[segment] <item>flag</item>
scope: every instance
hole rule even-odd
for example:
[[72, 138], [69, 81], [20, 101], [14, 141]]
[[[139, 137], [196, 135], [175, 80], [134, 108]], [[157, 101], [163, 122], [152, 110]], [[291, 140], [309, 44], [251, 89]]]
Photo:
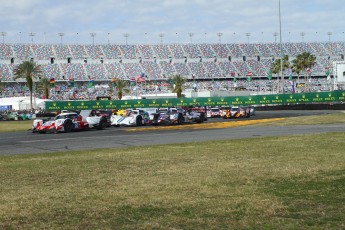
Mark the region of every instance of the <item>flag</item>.
[[135, 77], [136, 84], [137, 83], [141, 83], [147, 81], [145, 79], [145, 75], [146, 74], [142, 73], [140, 75]]
[[130, 85], [133, 86], [134, 86], [136, 81], [135, 77], [131, 77], [130, 80]]
[[55, 85], [55, 79], [53, 78], [51, 78], [49, 82], [51, 88], [52, 86], [52, 89]]
[[91, 88], [94, 87], [94, 80], [92, 79], [90, 79], [88, 83], [87, 88]]
[[74, 86], [74, 81], [71, 77], [68, 82], [68, 86], [69, 88], [73, 88]]
[[237, 79], [236, 81], [236, 77], [234, 77], [233, 82], [236, 83]]
[[111, 80], [111, 83], [112, 87], [116, 87], [117, 83], [116, 85], [116, 80], [117, 80], [114, 76]]
[[253, 73], [251, 72], [247, 72], [246, 75], [247, 77], [247, 81], [250, 82], [251, 80], [251, 76], [253, 76]]
[[270, 70], [268, 74], [268, 80], [271, 80], [272, 78], [272, 70]]
[[290, 67], [289, 72], [289, 79], [291, 82], [292, 78], [292, 69]]

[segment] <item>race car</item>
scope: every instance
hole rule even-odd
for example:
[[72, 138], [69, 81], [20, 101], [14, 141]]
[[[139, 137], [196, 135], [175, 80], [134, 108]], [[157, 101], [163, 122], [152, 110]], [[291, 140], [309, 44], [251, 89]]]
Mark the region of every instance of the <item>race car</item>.
[[231, 118], [229, 119], [236, 118], [249, 118], [250, 116], [250, 114], [249, 107], [241, 107], [235, 106], [230, 109], [231, 110], [226, 110], [226, 114], [223, 117], [223, 119], [226, 119]]
[[219, 117], [221, 116], [221, 112], [219, 108], [210, 108], [212, 109], [208, 109], [207, 112], [207, 117], [210, 118], [214, 118]]
[[159, 114], [155, 115], [155, 119], [154, 119], [152, 124], [154, 125], [163, 124], [181, 124], [185, 122], [195, 122], [200, 123], [204, 122], [205, 118], [205, 114], [203, 112], [199, 112], [190, 108], [188, 111], [183, 110], [185, 109], [179, 108], [161, 108]]
[[185, 120], [184, 113], [186, 112], [182, 109], [172, 108], [160, 108], [157, 113], [155, 113], [151, 114], [152, 121], [150, 122], [154, 125], [167, 124], [165, 125], [176, 124], [182, 124]]
[[69, 132], [79, 130], [84, 130], [92, 128], [105, 129], [107, 125], [107, 118], [94, 110], [82, 110], [79, 114], [75, 112], [65, 112], [58, 115], [52, 120], [35, 119], [33, 122], [32, 131], [35, 132], [44, 133], [51, 132], [49, 133], [62, 132]]
[[243, 108], [247, 110], [247, 108], [245, 107], [248, 107], [250, 116], [255, 116], [255, 108], [253, 106], [244, 106]]
[[147, 124], [151, 123], [150, 122], [149, 114], [145, 111], [141, 109], [135, 109], [133, 110], [127, 110], [127, 112], [123, 112], [123, 114], [122, 116], [116, 115], [112, 115], [111, 118], [111, 125], [116, 127], [123, 126], [139, 126]]

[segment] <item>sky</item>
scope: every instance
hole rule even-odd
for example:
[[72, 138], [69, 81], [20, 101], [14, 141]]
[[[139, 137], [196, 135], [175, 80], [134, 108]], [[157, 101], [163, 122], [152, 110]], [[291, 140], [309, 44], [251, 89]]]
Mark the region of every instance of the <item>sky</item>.
[[[72, 43], [83, 44], [142, 44], [199, 43], [234, 43], [279, 42], [280, 38], [279, 7], [279, 0], [11, 0], [0, 0], [0, 38], [7, 43], [43, 43], [52, 44], [61, 43], [68, 44]], [[345, 41], [345, 19], [343, 15], [345, 11], [344, 1], [338, 0], [280, 0], [282, 42]]]

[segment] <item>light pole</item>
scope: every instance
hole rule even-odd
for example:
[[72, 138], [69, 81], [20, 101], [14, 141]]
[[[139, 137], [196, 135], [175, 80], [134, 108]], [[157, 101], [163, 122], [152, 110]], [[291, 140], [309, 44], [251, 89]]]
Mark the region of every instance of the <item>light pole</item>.
[[159, 34], [161, 45], [163, 44], [164, 33], [161, 33]]
[[247, 37], [248, 45], [249, 43], [249, 38], [251, 34], [252, 33], [245, 33], [245, 34]]
[[190, 38], [190, 39], [192, 45], [193, 41], [192, 39], [194, 35], [195, 34], [191, 32], [189, 33], [188, 34]]
[[35, 33], [34, 32], [30, 32], [29, 35], [31, 37], [31, 41], [33, 45], [33, 38], [35, 35]]
[[21, 32], [19, 32], [19, 42], [21, 45]]
[[283, 65], [283, 57], [282, 48], [283, 50], [282, 45], [282, 34], [281, 17], [281, 7], [280, 0], [279, 1], [279, 19], [280, 33], [279, 31], [280, 35], [280, 48], [281, 64], [281, 91], [283, 95], [284, 91], [284, 82]]
[[327, 34], [329, 38], [329, 42], [330, 42], [332, 34], [332, 32], [327, 32]]
[[62, 46], [62, 42], [64, 34], [65, 33], [60, 32], [59, 34], [58, 32], [58, 36], [60, 36], [60, 41]]
[[4, 43], [4, 38], [7, 34], [7, 32], [2, 32], [0, 33], [3, 38], [3, 45]]
[[[219, 39], [219, 44], [221, 44], [221, 38], [223, 35], [223, 33], [219, 32], [218, 31], [217, 35]], [[234, 32], [234, 34], [235, 34], [235, 33]]]
[[304, 43], [304, 37], [306, 33], [305, 32], [301, 32], [300, 34], [302, 38], [302, 43]]
[[277, 36], [280, 35], [276, 32], [274, 32], [273, 35], [275, 38], [275, 44], [277, 40]]
[[91, 38], [92, 36], [92, 41], [93, 43], [92, 44], [94, 45], [94, 38], [96, 37], [96, 33], [90, 33]]
[[127, 46], [128, 44], [128, 37], [131, 35], [129, 33], [125, 33], [124, 35], [126, 43]]
[[108, 46], [110, 43], [110, 33], [108, 32], [107, 36], [108, 34]]

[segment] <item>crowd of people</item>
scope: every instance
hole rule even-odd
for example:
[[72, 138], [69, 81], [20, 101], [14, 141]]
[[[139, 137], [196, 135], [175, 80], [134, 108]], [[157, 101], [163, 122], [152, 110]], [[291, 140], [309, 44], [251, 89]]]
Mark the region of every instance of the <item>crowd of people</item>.
[[[32, 58], [40, 64], [44, 77], [50, 79], [54, 78], [56, 82], [55, 86], [50, 90], [50, 99], [57, 100], [63, 100], [94, 99], [99, 96], [111, 95], [116, 98], [116, 94], [110, 83], [111, 79], [116, 78], [128, 80], [144, 73], [146, 82], [130, 87], [128, 95], [135, 95], [155, 93], [166, 93], [170, 92], [168, 79], [173, 75], [180, 74], [188, 79], [184, 91], [237, 90], [245, 90], [255, 93], [272, 93], [277, 92], [281, 83], [275, 80], [268, 80], [270, 66], [274, 59], [280, 56], [280, 47], [278, 43], [232, 44], [163, 44], [151, 45], [147, 44], [135, 45], [120, 45], [112, 44], [100, 45], [64, 44], [10, 44], [2, 43], [0, 47], [0, 77], [3, 84], [0, 97], [29, 96], [29, 91], [24, 82], [17, 82], [13, 76], [14, 66], [24, 60]], [[307, 80], [293, 75], [293, 80], [284, 80], [285, 92], [324, 91], [333, 90], [333, 81], [326, 78], [325, 72], [330, 69], [332, 62], [344, 60], [345, 48], [344, 42], [304, 42], [302, 43], [283, 43], [283, 52], [292, 58], [305, 51], [309, 52], [317, 57], [316, 62], [309, 72], [311, 79]], [[68, 87], [67, 82], [70, 78], [77, 82], [73, 88]], [[88, 87], [88, 82], [92, 79], [97, 83], [94, 87]], [[34, 90], [35, 96], [42, 97], [42, 92]], [[249, 81], [245, 78], [249, 73], [253, 79]], [[285, 75], [289, 76], [289, 70], [285, 70]]]
[[[232, 80], [200, 80], [188, 81], [183, 85], [183, 92], [227, 91], [229, 92], [246, 91], [251, 94], [270, 94], [279, 92], [281, 81], [276, 79], [271, 80], [265, 79], [255, 79], [248, 81], [248, 79], [237, 79], [236, 81]], [[69, 86], [67, 81], [60, 82], [56, 82], [54, 86], [50, 90], [48, 99], [60, 101], [65, 100], [96, 100], [97, 97], [109, 96], [113, 99], [117, 99], [117, 95], [116, 88], [109, 81], [105, 82], [96, 82], [92, 87], [86, 82], [81, 81], [75, 83], [73, 87]], [[284, 92], [289, 93], [314, 92], [331, 91], [334, 87], [332, 79], [322, 78], [313, 78], [306, 80], [303, 78], [295, 78], [291, 80], [285, 79], [284, 82]], [[138, 96], [152, 94], [158, 94], [171, 93], [172, 87], [170, 81], [146, 81], [146, 82], [129, 85], [124, 96]], [[2, 91], [1, 89], [0, 97], [10, 97], [29, 96], [30, 93], [28, 88], [24, 82], [16, 83], [11, 82], [4, 85]], [[45, 99], [43, 92], [34, 86], [33, 93], [35, 97]]]

